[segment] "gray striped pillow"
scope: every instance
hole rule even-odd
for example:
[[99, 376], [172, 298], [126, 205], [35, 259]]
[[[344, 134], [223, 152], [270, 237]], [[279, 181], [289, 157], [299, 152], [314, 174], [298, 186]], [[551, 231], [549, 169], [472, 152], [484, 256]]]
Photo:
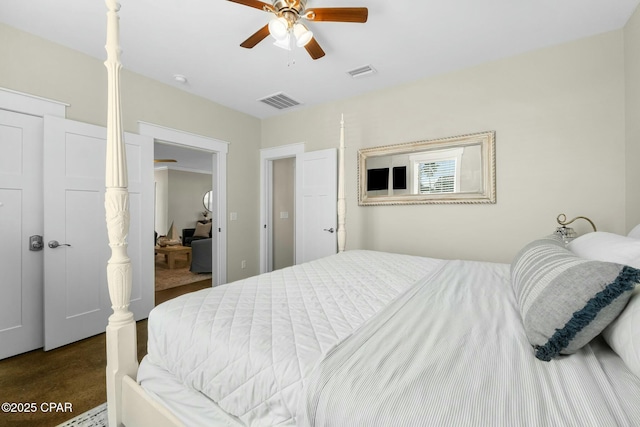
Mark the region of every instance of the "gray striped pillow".
[[533, 242], [524, 247], [515, 258], [511, 266], [511, 279], [528, 339], [535, 349], [535, 354], [538, 359], [548, 361], [560, 354], [570, 354], [575, 352], [594, 338], [610, 323], [616, 318], [626, 305], [635, 287], [640, 280], [640, 270], [627, 266], [612, 263], [588, 260], [578, 257], [566, 248], [560, 238], [553, 235]]

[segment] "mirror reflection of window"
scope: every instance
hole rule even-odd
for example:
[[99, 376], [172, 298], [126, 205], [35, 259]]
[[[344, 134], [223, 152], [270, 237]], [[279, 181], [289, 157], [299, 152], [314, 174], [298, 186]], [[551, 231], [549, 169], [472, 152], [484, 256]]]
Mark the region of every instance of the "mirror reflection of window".
[[432, 203], [495, 203], [495, 132], [492, 131], [434, 140], [359, 149], [358, 157], [359, 205], [370, 205]]
[[416, 162], [415, 166], [416, 170], [415, 174], [417, 181], [416, 185], [418, 194], [452, 193], [455, 192], [457, 187], [456, 172], [457, 163], [455, 159], [428, 162]]
[[460, 171], [462, 162], [462, 158], [465, 148], [461, 147], [452, 149], [428, 151], [409, 156], [413, 171], [413, 194], [432, 194], [455, 193], [460, 191]]

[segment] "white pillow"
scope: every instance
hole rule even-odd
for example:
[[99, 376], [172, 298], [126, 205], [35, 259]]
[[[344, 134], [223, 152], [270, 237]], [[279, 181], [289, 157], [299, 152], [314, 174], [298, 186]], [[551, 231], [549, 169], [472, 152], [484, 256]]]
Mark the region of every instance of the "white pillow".
[[[581, 236], [573, 240], [566, 246], [575, 254], [584, 258], [602, 261], [608, 261], [640, 268], [640, 239], [604, 232], [593, 232]], [[622, 312], [601, 334], [610, 346], [621, 358], [633, 373], [640, 378], [640, 326], [640, 287], [636, 287], [633, 295]], [[640, 226], [636, 226], [633, 231], [640, 233]]]
[[640, 287], [637, 287], [634, 292], [626, 307], [621, 313], [602, 333], [604, 338], [610, 346], [621, 358], [629, 369], [640, 379], [640, 326]]
[[611, 262], [632, 266], [630, 267], [640, 268], [640, 239], [636, 239], [629, 237], [606, 232], [592, 232], [583, 235], [571, 241], [566, 247], [579, 257], [595, 260]]
[[640, 239], [640, 224], [636, 226], [628, 233], [628, 235], [627, 236], [632, 238], [639, 239]]

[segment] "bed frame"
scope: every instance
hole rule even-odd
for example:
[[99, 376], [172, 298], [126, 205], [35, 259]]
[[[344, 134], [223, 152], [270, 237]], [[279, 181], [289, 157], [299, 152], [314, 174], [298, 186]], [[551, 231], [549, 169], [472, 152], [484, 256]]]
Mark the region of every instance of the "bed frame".
[[[136, 321], [129, 308], [132, 285], [131, 261], [127, 253], [127, 237], [129, 230], [129, 200], [127, 170], [122, 124], [120, 93], [120, 69], [119, 18], [118, 13], [120, 6], [116, 0], [105, 0], [107, 7], [106, 67], [108, 81], [107, 120], [106, 190], [105, 201], [106, 219], [111, 256], [107, 266], [107, 279], [113, 313], [109, 318], [106, 334], [107, 359], [106, 376], [109, 427], [146, 427], [183, 426], [182, 422], [148, 394], [136, 381], [138, 367], [137, 350]], [[344, 116], [340, 122], [340, 142], [338, 156], [338, 196], [337, 207], [338, 223], [337, 230], [338, 252], [344, 251], [346, 240], [345, 224], [346, 208], [344, 185]]]

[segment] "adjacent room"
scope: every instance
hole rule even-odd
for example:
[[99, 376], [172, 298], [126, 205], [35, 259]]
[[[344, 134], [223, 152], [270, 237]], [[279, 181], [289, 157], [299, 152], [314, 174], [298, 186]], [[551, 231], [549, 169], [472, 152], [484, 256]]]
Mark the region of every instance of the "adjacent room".
[[640, 0], [541, 2], [519, 5], [505, 0], [444, 2], [317, 0], [122, 1], [108, 0], [4, 0], [0, 6], [0, 231], [5, 243], [0, 250], [0, 426], [311, 426], [640, 425], [640, 404], [640, 232]]
[[160, 142], [154, 142], [155, 222], [154, 226], [155, 252], [155, 292], [190, 284], [206, 281], [210, 282], [212, 277], [212, 261], [213, 235], [212, 231], [214, 204], [213, 192], [216, 184], [213, 180], [213, 170], [212, 153], [181, 147]]

